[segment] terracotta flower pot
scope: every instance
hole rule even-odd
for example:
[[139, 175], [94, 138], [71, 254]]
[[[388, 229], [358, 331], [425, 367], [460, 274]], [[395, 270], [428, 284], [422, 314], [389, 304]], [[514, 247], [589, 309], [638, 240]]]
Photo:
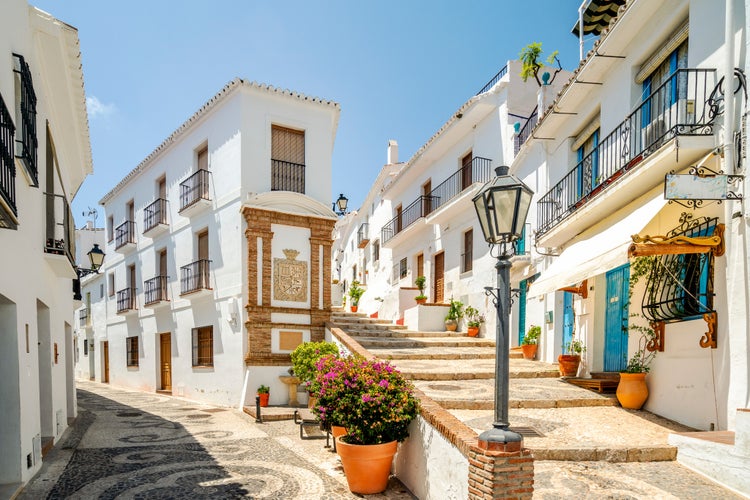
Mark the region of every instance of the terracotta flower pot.
[[562, 354], [558, 356], [559, 370], [561, 376], [566, 377], [575, 377], [577, 373], [580, 362], [580, 355], [574, 355]]
[[524, 359], [531, 360], [535, 359], [538, 347], [538, 344], [522, 344], [521, 347], [523, 354]]
[[620, 381], [617, 387], [616, 394], [618, 400], [623, 408], [634, 409], [640, 409], [648, 398], [649, 394], [647, 385], [645, 379], [647, 373], [620, 373]]
[[469, 337], [476, 337], [479, 333], [480, 327], [476, 326], [468, 326], [467, 328], [467, 332]]
[[456, 320], [445, 320], [445, 326], [447, 331], [455, 332], [457, 329], [458, 324]]
[[332, 425], [331, 428], [331, 433], [333, 436], [334, 440], [341, 436], [342, 436], [347, 434], [347, 430], [344, 426]]
[[356, 313], [358, 310], [358, 306], [353, 305], [349, 307], [351, 308], [350, 309], [352, 313]]
[[257, 395], [260, 397], [260, 406], [263, 407], [268, 407], [270, 394], [268, 393], [262, 393]]
[[416, 303], [420, 305], [426, 304], [427, 300], [427, 298], [423, 298], [425, 299], [415, 299]]
[[397, 441], [375, 445], [354, 445], [345, 443], [340, 436], [337, 440], [337, 450], [341, 460], [350, 490], [354, 493], [365, 494], [374, 494], [386, 491], [392, 461], [397, 449]]

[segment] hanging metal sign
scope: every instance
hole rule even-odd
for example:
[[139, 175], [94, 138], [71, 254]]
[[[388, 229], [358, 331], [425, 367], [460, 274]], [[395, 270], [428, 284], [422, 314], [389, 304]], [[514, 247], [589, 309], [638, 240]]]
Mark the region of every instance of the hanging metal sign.
[[706, 201], [741, 200], [742, 196], [739, 188], [743, 176], [727, 175], [720, 171], [716, 172], [706, 167], [692, 167], [687, 174], [677, 174], [671, 172], [665, 176], [664, 191], [665, 199], [693, 209], [699, 208]]

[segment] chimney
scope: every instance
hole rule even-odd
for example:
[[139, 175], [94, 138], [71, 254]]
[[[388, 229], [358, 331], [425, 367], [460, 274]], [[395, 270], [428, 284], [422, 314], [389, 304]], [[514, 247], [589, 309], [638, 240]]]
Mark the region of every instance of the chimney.
[[396, 140], [388, 140], [387, 159], [387, 164], [393, 164], [398, 163], [398, 144]]
[[95, 229], [94, 228], [94, 222], [90, 220], [89, 219], [86, 223], [86, 229], [91, 230]]

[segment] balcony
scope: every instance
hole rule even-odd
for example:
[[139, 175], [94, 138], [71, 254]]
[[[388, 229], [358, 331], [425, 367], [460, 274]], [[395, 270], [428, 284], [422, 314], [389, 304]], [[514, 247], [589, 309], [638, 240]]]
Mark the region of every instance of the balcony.
[[384, 225], [381, 229], [381, 244], [385, 246], [390, 240], [423, 217], [431, 212], [434, 200], [432, 196], [423, 195], [405, 208], [395, 217]]
[[369, 223], [364, 223], [360, 225], [357, 234], [357, 242], [358, 248], [364, 248], [368, 244], [370, 240], [369, 235]]
[[115, 250], [121, 253], [127, 253], [136, 248], [136, 227], [134, 221], [127, 221], [115, 228]]
[[271, 191], [291, 191], [305, 194], [305, 165], [293, 163], [285, 161], [272, 159], [271, 172]]
[[518, 155], [522, 145], [526, 142], [538, 121], [538, 107], [535, 107], [528, 119], [524, 123], [520, 128], [516, 135], [514, 142], [514, 155]]
[[[685, 168], [715, 147], [713, 122], [718, 113], [718, 105], [712, 92], [716, 84], [716, 72], [712, 69], [682, 69], [677, 71], [647, 98], [564, 177], [537, 202], [537, 238], [541, 246], [548, 247], [564, 243], [569, 235], [560, 231], [560, 224], [575, 215], [577, 225], [569, 232], [576, 233], [601, 219], [601, 213], [610, 213], [664, 181], [665, 174]], [[678, 156], [675, 142], [679, 136], [680, 140]], [[615, 185], [624, 189], [614, 189]]]
[[436, 187], [431, 191], [430, 196], [432, 203], [426, 214], [437, 211], [459, 195], [465, 190], [475, 183], [485, 183], [494, 176], [491, 166], [492, 160], [481, 157], [474, 157], [470, 164], [465, 165]]
[[144, 282], [144, 303], [145, 307], [157, 307], [165, 304], [169, 302], [168, 295], [168, 276], [157, 276]]
[[204, 209], [211, 206], [210, 187], [210, 171], [203, 169], [196, 172], [180, 184], [180, 207], [179, 214], [189, 217], [198, 213]]
[[14, 53], [14, 70], [20, 83], [18, 90], [20, 94], [20, 137], [16, 139], [16, 156], [24, 167], [31, 185], [38, 186], [38, 174], [37, 155], [38, 141], [36, 131], [36, 98], [33, 86], [31, 71], [23, 56]]
[[90, 326], [91, 324], [89, 320], [89, 312], [87, 308], [82, 308], [84, 309], [79, 310], [79, 324], [80, 328], [84, 328]]
[[46, 203], [45, 207], [46, 213], [46, 226], [44, 249], [45, 259], [58, 277], [77, 279], [77, 274], [75, 270], [75, 231], [71, 209], [67, 199], [62, 195], [51, 193], [45, 193]]
[[144, 210], [144, 236], [152, 238], [168, 230], [169, 226], [168, 225], [167, 218], [168, 208], [166, 199], [159, 198], [147, 207]]
[[191, 298], [211, 294], [212, 290], [210, 283], [210, 260], [202, 259], [187, 265], [180, 268], [180, 296], [191, 295]]
[[12, 118], [1, 96], [0, 97], [0, 228], [16, 229], [18, 224], [17, 211], [15, 196], [15, 179], [16, 175], [13, 149], [15, 129]]
[[496, 83], [500, 81], [501, 78], [507, 74], [508, 66], [506, 65], [486, 84], [475, 94], [478, 95], [483, 94], [491, 89]]
[[127, 288], [117, 292], [116, 297], [117, 314], [129, 314], [137, 311], [136, 304], [136, 288]]

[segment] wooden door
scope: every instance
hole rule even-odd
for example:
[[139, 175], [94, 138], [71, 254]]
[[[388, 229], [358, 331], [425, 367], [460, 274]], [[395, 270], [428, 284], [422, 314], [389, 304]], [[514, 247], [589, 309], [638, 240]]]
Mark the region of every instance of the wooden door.
[[135, 309], [135, 300], [136, 278], [136, 270], [135, 265], [128, 266], [128, 279], [127, 288], [129, 289], [128, 302], [128, 309]]
[[564, 353], [567, 353], [566, 348], [572, 341], [575, 327], [575, 318], [573, 306], [573, 294], [570, 292], [564, 292], [563, 299], [563, 325], [562, 340], [563, 342], [561, 347]]
[[462, 182], [462, 190], [468, 188], [472, 183], [472, 159], [473, 161], [472, 152], [470, 152], [462, 159], [462, 172], [461, 176]]
[[422, 217], [429, 215], [432, 211], [432, 202], [431, 193], [432, 191], [431, 180], [428, 180], [422, 187], [422, 194], [424, 198], [423, 201], [423, 210]]
[[606, 273], [606, 287], [605, 334], [604, 359], [604, 371], [618, 372], [624, 370], [627, 364], [628, 334], [628, 310], [626, 306], [628, 299], [629, 277], [630, 266], [626, 264]]
[[209, 248], [208, 231], [204, 231], [198, 235], [198, 259], [201, 261], [197, 270], [199, 274], [199, 283], [198, 281], [199, 288], [209, 288], [209, 267], [208, 263], [209, 255]]
[[166, 180], [165, 178], [161, 178], [158, 182], [158, 198], [161, 199], [166, 199], [167, 196], [166, 191]]
[[103, 378], [102, 383], [109, 383], [109, 356], [108, 341], [103, 341]]
[[434, 256], [434, 275], [433, 284], [434, 288], [433, 292], [434, 299], [433, 303], [440, 303], [444, 302], [444, 252], [440, 252]]
[[167, 291], [167, 279], [166, 279], [168, 275], [167, 270], [167, 249], [162, 249], [159, 254], [158, 271], [158, 276], [160, 277], [158, 287], [159, 285], [159, 296], [160, 300], [168, 300]]
[[161, 390], [170, 391], [172, 390], [171, 350], [171, 333], [164, 333], [160, 335], [161, 384]]
[[403, 224], [402, 214], [403, 210], [401, 205], [399, 205], [396, 209], [396, 229], [395, 233], [399, 233], [402, 229], [402, 222]]
[[417, 257], [417, 262], [416, 266], [417, 270], [417, 277], [421, 276], [425, 276], [424, 271], [424, 254], [420, 253]]

